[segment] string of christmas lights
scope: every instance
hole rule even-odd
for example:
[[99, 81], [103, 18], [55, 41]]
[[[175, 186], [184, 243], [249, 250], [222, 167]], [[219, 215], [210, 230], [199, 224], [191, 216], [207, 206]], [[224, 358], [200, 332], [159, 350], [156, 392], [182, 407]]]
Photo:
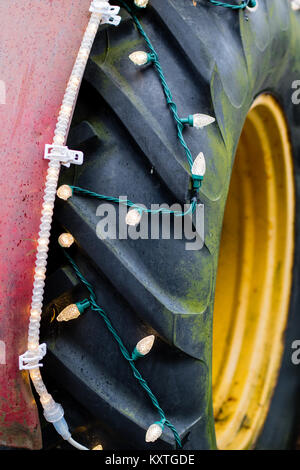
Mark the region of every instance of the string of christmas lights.
[[[178, 114], [177, 106], [174, 101], [169, 87], [162, 69], [158, 54], [141, 24], [134, 11], [124, 0], [119, 0], [119, 1], [131, 16], [136, 27], [139, 33], [143, 38], [150, 52], [140, 51], [135, 51], [129, 55], [129, 59], [137, 66], [144, 66], [148, 64], [153, 64], [162, 86], [166, 100], [177, 128], [177, 135], [179, 142], [183, 148], [190, 168], [193, 185], [194, 195], [196, 198], [206, 170], [205, 158], [202, 152], [199, 153], [194, 162], [190, 149], [185, 140], [183, 134], [184, 127], [187, 125], [200, 129], [214, 122], [215, 118], [200, 113], [188, 116], [187, 118], [180, 118]], [[135, 4], [139, 6], [136, 0]]]
[[144, 207], [138, 205], [127, 199], [123, 199], [119, 198], [102, 195], [86, 189], [77, 186], [61, 185], [57, 191], [57, 195], [60, 199], [67, 200], [75, 193], [79, 193], [78, 194], [112, 202], [124, 205], [130, 208], [130, 209], [127, 213], [125, 221], [127, 225], [137, 225], [141, 221], [142, 213], [160, 214], [158, 213], [167, 214], [172, 214], [176, 217], [183, 217], [190, 214], [193, 214], [196, 208], [197, 204], [197, 200], [194, 198], [188, 208], [185, 212], [179, 211], [174, 211], [163, 207], [155, 210], [151, 210]]
[[141, 8], [145, 8], [148, 4], [148, 0], [134, 0], [134, 4], [138, 7]]
[[258, 5], [258, 0], [244, 0], [239, 4], [235, 4], [223, 2], [215, 0], [208, 0], [210, 3], [216, 6], [221, 6], [227, 8], [229, 8], [235, 10], [243, 9], [248, 8], [246, 9], [252, 10], [256, 9]]
[[[67, 200], [74, 192], [104, 200], [127, 205], [130, 209], [126, 216], [126, 223], [129, 225], [137, 225], [140, 221], [143, 213], [167, 213], [172, 214], [177, 217], [183, 217], [189, 214], [193, 214], [197, 204], [197, 193], [201, 185], [206, 169], [206, 164], [204, 155], [201, 151], [194, 161], [190, 150], [183, 136], [183, 130], [186, 125], [200, 129], [213, 123], [215, 118], [201, 113], [190, 115], [186, 118], [180, 118], [177, 111], [177, 107], [173, 100], [172, 95], [162, 70], [158, 55], [142, 26], [133, 11], [124, 0], [120, 0], [123, 5], [131, 15], [136, 26], [139, 32], [145, 40], [150, 52], [136, 51], [129, 55], [129, 59], [136, 65], [145, 65], [149, 63], [153, 63], [160, 79], [167, 102], [177, 127], [177, 133], [179, 141], [185, 151], [188, 162], [190, 166], [193, 183], [193, 191], [190, 206], [185, 212], [179, 211], [173, 211], [162, 208], [158, 210], [152, 210], [139, 206], [131, 201], [109, 196], [98, 194], [90, 190], [78, 187], [63, 185], [58, 189], [57, 194], [61, 199]], [[135, 5], [140, 8], [146, 8], [148, 1], [142, 0], [135, 0]]]
[[[89, 298], [68, 306], [58, 315], [57, 320], [58, 322], [74, 320], [79, 317], [88, 308], [100, 314], [110, 332], [117, 343], [122, 354], [129, 364], [135, 377], [140, 385], [146, 392], [150, 399], [153, 405], [159, 413], [160, 420], [150, 425], [146, 433], [145, 442], [155, 442], [161, 435], [165, 426], [169, 427], [172, 431], [178, 448], [182, 447], [181, 441], [178, 433], [176, 429], [166, 417], [164, 412], [160, 406], [158, 401], [146, 381], [138, 370], [135, 365], [135, 361], [146, 356], [151, 350], [155, 339], [154, 335], [148, 336], [139, 341], [131, 354], [130, 354], [104, 310], [97, 304], [95, 291], [92, 286], [82, 274], [78, 266], [70, 255], [64, 248], [63, 253], [73, 268], [77, 276], [84, 285], [89, 290]], [[64, 235], [71, 235], [69, 234], [61, 234]], [[61, 242], [58, 243], [62, 246]]]

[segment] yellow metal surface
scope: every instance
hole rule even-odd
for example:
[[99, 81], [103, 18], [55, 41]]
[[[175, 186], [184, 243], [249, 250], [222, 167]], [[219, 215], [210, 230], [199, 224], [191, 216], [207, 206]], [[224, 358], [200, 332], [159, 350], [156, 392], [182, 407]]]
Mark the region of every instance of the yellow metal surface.
[[294, 251], [294, 220], [295, 214], [293, 165], [287, 125], [281, 107], [271, 95], [264, 94], [257, 98], [248, 114], [238, 147], [224, 219], [217, 280], [214, 314], [213, 367], [213, 392], [215, 423], [218, 447], [222, 449], [247, 449], [253, 447], [265, 421], [276, 382], [283, 352], [283, 339], [288, 315]]

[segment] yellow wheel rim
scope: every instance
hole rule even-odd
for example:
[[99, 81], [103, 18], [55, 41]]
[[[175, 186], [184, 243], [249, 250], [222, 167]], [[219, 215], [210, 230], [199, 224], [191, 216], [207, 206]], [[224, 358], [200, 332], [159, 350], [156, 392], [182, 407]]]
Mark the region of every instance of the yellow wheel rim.
[[264, 94], [257, 98], [248, 114], [240, 140], [234, 165], [224, 219], [218, 270], [214, 312], [213, 373], [213, 392], [215, 424], [218, 447], [222, 449], [247, 449], [253, 447], [266, 418], [281, 362], [283, 349], [283, 338], [288, 316], [293, 262], [294, 240], [294, 219], [295, 213], [293, 167], [287, 126], [282, 109], [271, 95]]

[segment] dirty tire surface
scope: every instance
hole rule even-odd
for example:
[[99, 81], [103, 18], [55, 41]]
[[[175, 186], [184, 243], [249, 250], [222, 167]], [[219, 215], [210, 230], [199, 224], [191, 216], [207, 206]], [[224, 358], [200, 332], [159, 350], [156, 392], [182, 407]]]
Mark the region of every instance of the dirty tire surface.
[[[300, 151], [300, 110], [292, 105], [290, 83], [300, 77], [300, 21], [291, 10], [287, 0], [260, 0], [260, 6], [254, 17], [242, 11], [238, 12], [211, 6], [206, 1], [178, 0], [151, 0], [150, 6], [138, 15], [157, 51], [175, 102], [182, 117], [198, 112], [214, 115], [217, 122], [200, 131], [188, 128], [184, 133], [194, 156], [203, 150], [207, 163], [207, 171], [200, 197], [205, 206], [205, 244], [201, 251], [186, 251], [185, 240], [101, 240], [96, 235], [98, 201], [75, 196], [67, 202], [57, 201], [46, 291], [46, 304], [42, 333], [50, 349], [44, 367], [50, 390], [63, 405], [76, 436], [90, 445], [101, 439], [104, 449], [171, 449], [175, 447], [172, 432], [166, 429], [159, 441], [150, 445], [145, 443], [145, 431], [158, 417], [146, 395], [136, 382], [100, 317], [90, 310], [76, 321], [61, 325], [51, 320], [64, 306], [86, 298], [86, 293], [65, 261], [56, 243], [57, 234], [64, 230], [70, 231], [78, 242], [71, 252], [85, 275], [95, 287], [99, 304], [104, 308], [130, 351], [143, 336], [154, 333], [158, 338], [151, 354], [137, 364], [159, 401], [169, 420], [175, 425], [183, 440], [184, 449], [216, 449], [211, 391], [213, 302], [223, 216], [235, 153], [245, 118], [255, 97], [265, 90], [273, 93], [283, 107], [289, 123], [295, 159], [295, 172], [299, 175], [299, 165], [296, 159]], [[185, 155], [178, 143], [174, 123], [167, 108], [160, 83], [152, 67], [137, 69], [127, 58], [134, 50], [145, 50], [145, 46], [130, 17], [122, 10], [122, 24], [117, 28], [100, 27], [89, 61], [72, 124], [68, 145], [86, 153], [83, 167], [73, 167], [62, 172], [61, 181], [112, 196], [127, 196], [130, 200], [149, 206], [153, 203], [183, 203], [188, 200], [190, 180]], [[300, 294], [294, 288], [284, 362], [265, 430], [257, 444], [258, 448], [281, 448], [289, 445], [293, 428], [299, 379], [289, 360], [290, 330], [295, 338], [300, 326], [295, 314]], [[55, 439], [45, 431], [45, 445], [54, 446]], [[294, 286], [297, 282], [299, 268], [295, 268]]]

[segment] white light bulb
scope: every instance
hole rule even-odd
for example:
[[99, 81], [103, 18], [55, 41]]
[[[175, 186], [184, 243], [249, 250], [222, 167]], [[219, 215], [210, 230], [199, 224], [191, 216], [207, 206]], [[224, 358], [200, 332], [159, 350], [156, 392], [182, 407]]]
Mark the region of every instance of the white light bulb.
[[151, 335], [144, 338], [137, 343], [136, 348], [137, 351], [144, 356], [149, 353], [153, 346], [155, 340], [155, 336], [153, 335]]
[[52, 205], [48, 204], [44, 204], [42, 209], [42, 213], [44, 214], [48, 214], [52, 215], [53, 211], [53, 209]]
[[30, 377], [34, 380], [40, 379], [41, 377], [41, 375], [39, 369], [32, 369], [30, 372]]
[[155, 442], [162, 434], [163, 430], [162, 426], [157, 423], [154, 423], [148, 428], [145, 439], [146, 442]]
[[53, 143], [57, 145], [63, 145], [65, 140], [65, 138], [62, 134], [58, 134], [56, 135], [55, 135], [53, 139]]
[[36, 267], [34, 276], [36, 279], [40, 279], [44, 280], [46, 278], [45, 273], [45, 269], [41, 268], [37, 268]]
[[70, 305], [63, 309], [60, 313], [56, 319], [59, 322], [65, 321], [69, 321], [77, 318], [80, 316], [80, 312], [76, 304], [70, 304]]
[[202, 128], [211, 124], [214, 122], [215, 122], [215, 118], [208, 115], [198, 113], [193, 115], [193, 127], [197, 128], [198, 129], [202, 129]]
[[30, 316], [35, 319], [39, 319], [41, 316], [41, 312], [38, 310], [32, 309], [30, 313]]
[[69, 248], [74, 242], [75, 241], [73, 236], [69, 233], [63, 233], [59, 236], [58, 240], [58, 244], [59, 243], [61, 247], [65, 248]]
[[145, 8], [147, 5], [149, 0], [134, 0], [135, 5], [141, 8]]
[[204, 175], [206, 171], [206, 164], [204, 154], [201, 152], [200, 152], [193, 163], [191, 171], [193, 175], [198, 176], [204, 176]]
[[70, 115], [72, 111], [72, 107], [67, 105], [62, 105], [60, 109], [61, 113], [65, 115], [66, 116], [70, 116]]
[[28, 344], [28, 348], [30, 351], [34, 351], [38, 350], [39, 346], [39, 342], [37, 341], [29, 341]]
[[136, 225], [140, 223], [142, 215], [141, 212], [134, 208], [135, 209], [130, 209], [127, 214], [125, 220], [127, 225], [135, 226]]
[[140, 66], [144, 65], [148, 63], [148, 55], [146, 52], [142, 51], [138, 51], [131, 53], [129, 56], [129, 58], [135, 65]]
[[69, 85], [71, 85], [77, 87], [79, 86], [80, 82], [79, 78], [78, 78], [75, 76], [71, 76], [70, 80], [69, 81]]
[[84, 59], [84, 60], [88, 58], [89, 56], [89, 49], [85, 48], [80, 48], [79, 52], [78, 53], [78, 57]]
[[48, 238], [45, 238], [41, 237], [40, 239], [39, 237], [38, 244], [39, 246], [43, 247], [48, 246], [49, 242]]
[[55, 168], [49, 168], [47, 174], [48, 175], [52, 177], [57, 177], [59, 172], [59, 170]]
[[292, 0], [291, 3], [291, 8], [295, 11], [296, 11], [300, 10], [300, 0]]
[[57, 191], [57, 195], [60, 199], [67, 200], [72, 196], [72, 190], [70, 186], [68, 185], [63, 185], [59, 187]]

